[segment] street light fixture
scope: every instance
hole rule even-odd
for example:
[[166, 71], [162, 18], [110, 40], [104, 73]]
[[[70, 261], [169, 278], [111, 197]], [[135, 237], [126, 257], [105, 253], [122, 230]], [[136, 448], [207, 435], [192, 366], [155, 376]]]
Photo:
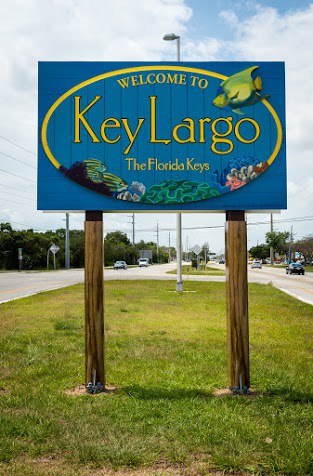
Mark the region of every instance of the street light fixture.
[[[176, 236], [177, 234], [176, 242], [177, 264], [177, 274], [176, 291], [183, 291], [182, 276], [182, 226], [181, 213], [176, 213]], [[163, 35], [163, 40], [170, 41], [177, 40], [177, 62], [180, 62], [180, 36], [173, 33]]]
[[163, 36], [163, 40], [168, 41], [178, 40], [177, 41], [177, 60], [179, 63], [180, 59], [180, 36], [178, 35], [173, 34], [175, 33], [171, 33]]

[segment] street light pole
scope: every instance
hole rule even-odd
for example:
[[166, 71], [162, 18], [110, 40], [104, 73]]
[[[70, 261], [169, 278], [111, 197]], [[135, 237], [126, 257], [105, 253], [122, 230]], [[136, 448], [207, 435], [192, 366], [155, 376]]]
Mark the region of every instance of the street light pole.
[[[274, 261], [274, 255], [273, 248], [271, 245], [270, 250], [270, 257], [271, 265], [273, 265]], [[271, 212], [270, 217], [270, 231], [272, 234], [273, 230], [273, 215]]]
[[[182, 274], [182, 219], [181, 214], [179, 211], [176, 215], [176, 243], [177, 265], [177, 274], [176, 291], [183, 291]], [[171, 41], [176, 40], [177, 42], [177, 62], [180, 62], [180, 36], [173, 33], [164, 35], [163, 40], [167, 41]]]
[[177, 38], [177, 61], [180, 62], [180, 36], [177, 36], [176, 40]]

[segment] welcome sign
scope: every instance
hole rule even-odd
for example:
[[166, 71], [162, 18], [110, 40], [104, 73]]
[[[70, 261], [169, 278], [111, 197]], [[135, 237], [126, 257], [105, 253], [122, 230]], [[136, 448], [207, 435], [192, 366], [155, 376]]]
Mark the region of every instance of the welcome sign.
[[161, 211], [273, 210], [286, 208], [285, 107], [284, 64], [279, 62], [245, 63], [238, 62], [220, 63], [78, 63], [39, 62], [39, 121], [38, 208], [45, 210]]

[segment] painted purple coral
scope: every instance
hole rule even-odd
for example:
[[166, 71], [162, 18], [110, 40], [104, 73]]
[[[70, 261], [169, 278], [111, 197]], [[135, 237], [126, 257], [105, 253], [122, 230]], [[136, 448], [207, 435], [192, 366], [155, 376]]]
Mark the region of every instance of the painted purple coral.
[[88, 177], [86, 165], [82, 162], [75, 162], [69, 169], [63, 166], [60, 166], [59, 170], [65, 175], [77, 183], [85, 187], [100, 193], [108, 196], [112, 196], [112, 193], [109, 187], [103, 183], [96, 183], [89, 179]]

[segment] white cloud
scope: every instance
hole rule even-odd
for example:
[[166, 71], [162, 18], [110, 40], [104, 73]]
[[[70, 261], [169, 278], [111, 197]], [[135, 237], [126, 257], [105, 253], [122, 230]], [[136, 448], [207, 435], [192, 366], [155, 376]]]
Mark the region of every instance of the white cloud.
[[185, 61], [219, 61], [221, 53], [224, 46], [224, 42], [215, 38], [206, 38], [206, 39], [195, 42], [188, 40], [184, 45], [184, 52], [183, 56]]
[[220, 12], [219, 17], [220, 18], [225, 21], [228, 25], [232, 25], [237, 26], [238, 24], [238, 18], [236, 14], [232, 11], [228, 11], [224, 10]]
[[274, 61], [286, 61], [286, 96], [287, 118], [287, 137], [289, 164], [289, 169], [292, 174], [300, 175], [305, 166], [311, 166], [311, 152], [313, 148], [313, 108], [312, 89], [313, 63], [308, 59], [312, 57], [313, 31], [313, 3], [307, 9], [287, 12], [283, 15], [273, 8], [258, 8], [255, 14], [244, 21], [234, 20], [234, 15], [223, 11], [223, 19], [229, 22], [229, 26], [234, 29], [236, 41], [228, 42], [227, 49], [237, 60]]
[[[0, 50], [1, 72], [0, 99], [1, 103], [0, 134], [36, 152], [37, 96], [37, 61], [67, 60], [72, 61], [87, 60], [108, 61], [113, 60], [156, 61], [162, 59], [175, 60], [176, 44], [162, 41], [163, 34], [172, 32], [183, 35], [182, 56], [183, 60], [232, 61], [248, 60], [263, 61], [286, 61], [287, 111], [287, 134], [290, 192], [290, 207], [288, 212], [290, 216], [310, 214], [312, 209], [311, 183], [309, 179], [313, 172], [312, 156], [313, 144], [313, 105], [311, 84], [313, 75], [312, 51], [313, 37], [313, 3], [305, 9], [280, 14], [273, 8], [269, 8], [250, 2], [233, 2], [232, 11], [221, 11], [220, 18], [225, 22], [228, 33], [233, 31], [233, 40], [224, 41], [221, 31], [221, 38], [205, 37], [195, 40], [189, 36], [187, 27], [193, 11], [186, 6], [186, 0], [116, 0], [112, 2], [91, 2], [87, 0], [13, 0], [9, 2], [0, 2], [1, 32], [2, 45]], [[62, 215], [43, 215], [36, 211], [36, 204], [26, 201], [23, 207], [7, 202], [0, 218], [26, 224], [32, 223], [39, 228], [49, 223], [51, 228], [64, 226]], [[32, 198], [36, 199], [35, 184], [24, 182], [2, 174], [1, 182], [18, 188], [22, 191], [32, 191]], [[35, 164], [34, 157], [0, 140], [0, 150], [30, 163]], [[33, 178], [31, 168], [17, 168], [14, 163], [0, 155], [0, 167]], [[201, 224], [224, 223], [223, 215], [201, 216]], [[195, 240], [194, 244], [201, 244], [208, 239], [208, 231], [188, 233]], [[223, 229], [209, 232], [218, 249], [223, 243]], [[199, 222], [199, 216], [184, 215], [184, 225]], [[164, 216], [159, 220], [172, 226], [174, 217]], [[124, 215], [120, 221], [118, 216], [112, 220], [112, 225], [129, 221]], [[258, 232], [256, 226], [251, 228], [251, 247]], [[148, 214], [142, 221], [138, 216], [138, 225], [148, 223]], [[246, 9], [244, 20], [240, 12], [244, 5]], [[155, 235], [151, 234], [143, 238], [155, 239]], [[163, 233], [163, 239], [167, 243], [167, 233]], [[0, 200], [4, 195], [0, 188]], [[302, 189], [306, 198], [302, 200]]]
[[[173, 31], [177, 34], [182, 34], [192, 13], [183, 0], [147, 0], [140, 2], [133, 0], [115, 0], [110, 2], [83, 0], [12, 0], [8, 2], [0, 2], [1, 36], [0, 60], [1, 64], [0, 93], [1, 112], [0, 117], [0, 134], [33, 151], [37, 150], [37, 61], [119, 61], [128, 60], [141, 61], [160, 60], [163, 51], [170, 56], [172, 50], [162, 39], [164, 34]], [[63, 214], [45, 215], [36, 211], [36, 196], [35, 183], [16, 178], [0, 171], [1, 177], [0, 183], [7, 185], [7, 190], [0, 186], [0, 199], [2, 203], [0, 219], [9, 220], [23, 224], [38, 224], [41, 229], [46, 223], [51, 223], [51, 228], [65, 226], [62, 222]], [[35, 178], [35, 174], [27, 167], [22, 166], [0, 154], [0, 168], [13, 172], [23, 177]], [[27, 163], [35, 164], [34, 157], [0, 139], [0, 151], [10, 154]], [[33, 198], [33, 203], [26, 199], [24, 204], [18, 205], [22, 200], [9, 194], [11, 184], [19, 190], [14, 193]], [[25, 190], [32, 191], [31, 195], [26, 195]]]
[[188, 59], [199, 60], [252, 61], [284, 61], [286, 66], [286, 110], [287, 132], [287, 149], [289, 178], [291, 182], [302, 176], [305, 181], [308, 168], [313, 173], [312, 155], [313, 145], [313, 101], [312, 90], [313, 62], [310, 60], [312, 56], [313, 32], [313, 3], [305, 9], [288, 11], [283, 15], [273, 8], [268, 8], [252, 2], [242, 2], [238, 5], [242, 9], [244, 4], [252, 14], [244, 20], [237, 14], [235, 9], [222, 11], [219, 16], [233, 32], [234, 38], [230, 41], [225, 41], [212, 38], [203, 39], [196, 42], [190, 40], [184, 48], [184, 54]]
[[[312, 86], [313, 68], [312, 55], [313, 33], [313, 3], [304, 9], [291, 10], [283, 14], [272, 8], [267, 8], [254, 2], [236, 2], [231, 11], [225, 10], [221, 12], [219, 16], [232, 31], [234, 36], [231, 41], [217, 41], [214, 45], [214, 39], [194, 43], [188, 46], [188, 50], [193, 50], [194, 59], [203, 59], [207, 53], [207, 59], [217, 59], [227, 61], [285, 61], [286, 67], [286, 110], [288, 186], [288, 211], [283, 211], [281, 215], [276, 215], [276, 219], [299, 216], [312, 215], [313, 194], [312, 189], [313, 164], [312, 160], [313, 142], [313, 105]], [[299, 232], [299, 237], [308, 233], [310, 222], [297, 225]], [[250, 231], [251, 241], [256, 241], [257, 233], [261, 231], [260, 227], [251, 227]], [[237, 6], [242, 9], [245, 3], [249, 16], [244, 18], [236, 11]], [[276, 224], [276, 229], [287, 229], [291, 224]], [[212, 45], [216, 47], [216, 52], [212, 51]], [[259, 217], [264, 220], [264, 215]]]
[[143, 3], [135, 1], [117, 0], [110, 2], [91, 2], [87, 0], [34, 0], [25, 2], [20, 0], [12, 0], [8, 2], [2, 2], [0, 7], [2, 47], [0, 51], [0, 59], [2, 67], [2, 86], [0, 95], [1, 103], [10, 101], [24, 106], [24, 110], [34, 115], [36, 111], [37, 75], [37, 61], [110, 61], [134, 60], [139, 61], [159, 60], [162, 50], [168, 49], [162, 40], [163, 35], [171, 30], [181, 34], [185, 29], [185, 25], [191, 15], [191, 9], [186, 7], [183, 0], [147, 0]]

